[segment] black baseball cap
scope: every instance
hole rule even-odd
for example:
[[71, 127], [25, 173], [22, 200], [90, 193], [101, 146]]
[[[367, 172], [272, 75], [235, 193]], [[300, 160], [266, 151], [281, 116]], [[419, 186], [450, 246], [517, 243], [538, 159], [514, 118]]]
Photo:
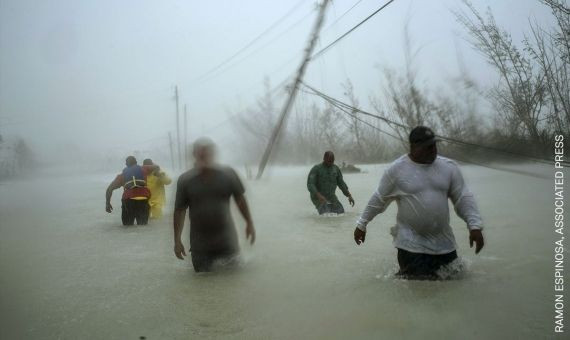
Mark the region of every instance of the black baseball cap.
[[423, 146], [428, 145], [434, 144], [436, 142], [441, 141], [441, 139], [437, 138], [434, 132], [430, 128], [423, 126], [418, 126], [413, 128], [409, 136], [409, 140], [410, 144], [414, 144]]

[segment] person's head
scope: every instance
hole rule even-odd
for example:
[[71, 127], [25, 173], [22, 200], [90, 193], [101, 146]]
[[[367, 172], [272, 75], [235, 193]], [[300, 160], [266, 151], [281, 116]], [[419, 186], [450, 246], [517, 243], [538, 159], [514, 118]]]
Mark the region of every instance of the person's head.
[[137, 164], [137, 161], [135, 157], [133, 156], [128, 156], [125, 161], [126, 166], [129, 167]]
[[323, 164], [328, 167], [332, 166], [333, 165], [335, 160], [334, 153], [331, 151], [327, 151], [324, 153], [323, 160]]
[[193, 143], [193, 156], [195, 160], [195, 165], [200, 168], [205, 168], [209, 167], [214, 164], [215, 156], [215, 146], [214, 142], [210, 139], [206, 137], [202, 137], [198, 139]]
[[[143, 164], [144, 166], [155, 165], [151, 159], [148, 158], [143, 160]], [[159, 169], [156, 169], [152, 171], [153, 176], [154, 175], [158, 175], [159, 173]]]
[[437, 156], [437, 144], [436, 144], [439, 140], [431, 129], [427, 127], [423, 126], [416, 126], [411, 132], [409, 136], [410, 148], [410, 158], [415, 162], [425, 164], [430, 164], [434, 162]]

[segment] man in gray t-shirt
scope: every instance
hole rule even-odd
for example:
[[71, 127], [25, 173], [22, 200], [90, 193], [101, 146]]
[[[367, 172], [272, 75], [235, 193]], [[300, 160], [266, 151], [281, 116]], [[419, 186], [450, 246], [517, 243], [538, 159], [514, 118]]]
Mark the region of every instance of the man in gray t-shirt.
[[235, 257], [239, 252], [239, 247], [237, 234], [230, 212], [230, 199], [232, 195], [243, 217], [246, 221], [246, 236], [253, 245], [255, 238], [255, 231], [244, 195], [245, 190], [239, 178], [233, 169], [214, 164], [214, 144], [208, 139], [199, 139], [194, 144], [195, 167], [181, 175], [178, 180], [176, 194], [174, 218], [175, 244], [174, 250], [177, 257], [181, 259], [186, 255], [181, 237], [186, 211], [189, 207], [190, 213], [190, 249], [193, 266], [196, 272], [210, 271], [214, 261]]

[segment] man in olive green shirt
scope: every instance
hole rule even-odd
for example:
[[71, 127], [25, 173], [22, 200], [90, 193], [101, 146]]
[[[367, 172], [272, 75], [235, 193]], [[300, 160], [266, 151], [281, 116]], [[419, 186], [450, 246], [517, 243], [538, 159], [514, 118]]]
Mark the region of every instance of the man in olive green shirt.
[[337, 185], [343, 193], [348, 199], [351, 206], [354, 206], [354, 201], [343, 178], [341, 171], [334, 163], [335, 158], [332, 151], [326, 151], [323, 158], [323, 162], [314, 166], [310, 171], [307, 182], [307, 187], [310, 193], [310, 198], [320, 215], [327, 213], [334, 213], [339, 214], [344, 213], [344, 209], [342, 205], [335, 194]]

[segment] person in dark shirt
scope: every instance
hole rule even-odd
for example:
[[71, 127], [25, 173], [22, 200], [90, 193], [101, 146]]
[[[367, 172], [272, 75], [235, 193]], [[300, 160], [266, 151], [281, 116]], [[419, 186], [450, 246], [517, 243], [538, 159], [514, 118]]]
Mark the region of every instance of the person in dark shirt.
[[354, 201], [345, 182], [344, 182], [341, 170], [334, 163], [335, 159], [333, 151], [326, 151], [323, 157], [323, 162], [314, 166], [309, 173], [307, 181], [307, 188], [310, 193], [310, 197], [317, 210], [320, 215], [331, 213], [339, 214], [344, 213], [344, 208], [338, 199], [335, 193], [337, 186], [348, 199], [349, 203], [354, 207]]
[[233, 197], [246, 223], [246, 237], [252, 245], [255, 240], [255, 230], [244, 194], [245, 190], [238, 176], [232, 168], [218, 165], [214, 163], [215, 146], [211, 140], [202, 137], [194, 143], [193, 152], [195, 163], [194, 167], [180, 176], [177, 183], [174, 217], [174, 252], [177, 258], [183, 259], [186, 254], [181, 237], [187, 208], [190, 212], [190, 251], [193, 267], [196, 272], [210, 271], [217, 260], [234, 259], [239, 253], [239, 247], [236, 229], [230, 213], [230, 197]]

